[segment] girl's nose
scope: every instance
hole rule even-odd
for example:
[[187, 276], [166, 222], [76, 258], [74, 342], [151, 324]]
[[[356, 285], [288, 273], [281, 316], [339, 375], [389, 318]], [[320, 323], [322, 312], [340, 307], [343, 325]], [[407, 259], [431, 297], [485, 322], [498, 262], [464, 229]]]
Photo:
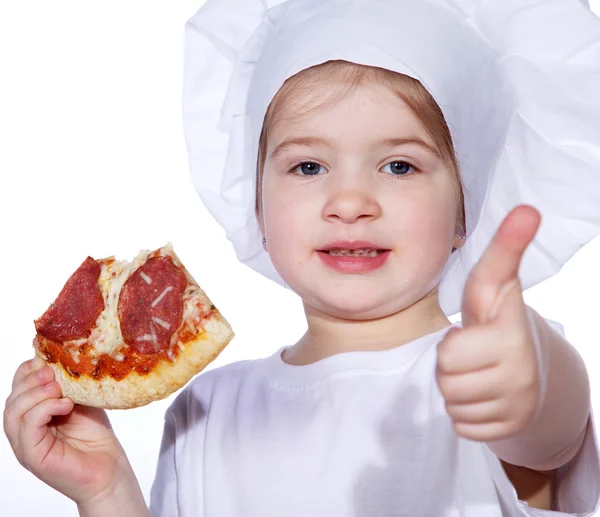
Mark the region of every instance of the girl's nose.
[[328, 220], [333, 221], [338, 221], [346, 223], [352, 223], [360, 219], [377, 219], [381, 214], [381, 207], [374, 194], [366, 189], [366, 185], [360, 186], [359, 185], [353, 186], [346, 185], [345, 188], [332, 192], [323, 208], [323, 217]]

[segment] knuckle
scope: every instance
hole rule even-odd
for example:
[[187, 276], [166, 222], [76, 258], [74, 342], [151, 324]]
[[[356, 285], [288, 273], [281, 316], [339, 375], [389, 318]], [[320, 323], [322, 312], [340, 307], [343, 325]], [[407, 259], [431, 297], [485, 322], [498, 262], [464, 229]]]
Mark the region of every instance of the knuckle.
[[46, 383], [54, 379], [53, 371], [48, 367], [44, 367], [32, 373], [28, 378], [28, 382], [32, 385], [38, 385], [42, 383]]
[[39, 404], [49, 399], [56, 397], [56, 392], [58, 384], [53, 382], [43, 386], [38, 386], [25, 395], [28, 399], [26, 404], [27, 408], [23, 415], [22, 419], [25, 424], [29, 424], [36, 415], [32, 410]]
[[46, 362], [43, 358], [38, 355], [36, 355], [31, 361], [31, 366], [33, 370], [37, 370], [45, 366]]
[[22, 420], [24, 426], [28, 426], [32, 424], [34, 422], [36, 415], [35, 416], [35, 411], [33, 411], [34, 407], [32, 407], [23, 415]]
[[455, 348], [451, 341], [445, 341], [438, 346], [437, 357], [438, 364], [443, 371], [447, 371], [452, 367], [456, 357]]
[[506, 419], [510, 416], [512, 408], [510, 401], [503, 399], [498, 401], [496, 405], [496, 409], [495, 410], [497, 418]]
[[26, 361], [20, 365], [15, 372], [12, 383], [13, 390], [17, 385], [21, 383], [25, 377], [33, 371], [33, 360], [28, 360], [30, 361]]
[[4, 412], [2, 416], [2, 422], [5, 432], [12, 427], [11, 424], [17, 420], [17, 413], [14, 404], [10, 404], [4, 408]]
[[469, 439], [474, 439], [473, 431], [473, 427], [467, 425], [460, 422], [453, 422], [453, 429], [456, 434], [464, 438]]
[[14, 407], [12, 404], [8, 404], [5, 408], [3, 414], [3, 420], [5, 428], [8, 426], [6, 424], [14, 419]]
[[31, 411], [34, 407], [33, 405], [27, 409], [24, 413], [21, 418], [23, 425], [26, 425], [31, 422], [31, 416], [32, 418]]
[[54, 381], [52, 381], [36, 386], [34, 389], [36, 397], [36, 400], [40, 401], [47, 398], [52, 397], [58, 387], [58, 383]]
[[456, 393], [456, 384], [452, 378], [448, 376], [441, 376], [438, 380], [439, 389], [443, 395], [446, 400], [452, 400]]
[[465, 289], [469, 302], [472, 302], [478, 299], [482, 298], [487, 300], [495, 294], [495, 286], [491, 278], [490, 280], [488, 271], [478, 262], [472, 269], [468, 279], [469, 283], [469, 289]]
[[20, 380], [15, 386], [13, 390], [16, 393], [23, 393], [36, 386], [38, 382], [35, 382], [36, 376], [34, 373], [31, 373], [22, 377]]
[[11, 388], [14, 390], [20, 383], [25, 375], [24, 373], [20, 373], [19, 370], [17, 370], [13, 378]]
[[450, 367], [450, 360], [447, 353], [445, 349], [444, 350], [440, 350], [438, 353], [437, 361], [440, 371], [447, 373]]
[[23, 369], [24, 373], [28, 373], [34, 371], [39, 368], [39, 361], [37, 357], [28, 360], [23, 363], [22, 362], [21, 368]]
[[445, 406], [446, 412], [451, 419], [456, 422], [459, 418], [459, 414], [457, 409], [455, 405], [450, 403], [446, 402]]
[[9, 443], [12, 448], [14, 449], [14, 444], [17, 438], [12, 430], [12, 427], [6, 419], [7, 418], [4, 418], [3, 425], [3, 429]]
[[519, 379], [515, 384], [516, 392], [520, 395], [526, 395], [535, 394], [537, 387], [537, 380], [534, 376], [526, 375], [522, 375]]
[[35, 363], [35, 358], [24, 361], [24, 362], [19, 365], [17, 371], [23, 372], [27, 371], [31, 371]]

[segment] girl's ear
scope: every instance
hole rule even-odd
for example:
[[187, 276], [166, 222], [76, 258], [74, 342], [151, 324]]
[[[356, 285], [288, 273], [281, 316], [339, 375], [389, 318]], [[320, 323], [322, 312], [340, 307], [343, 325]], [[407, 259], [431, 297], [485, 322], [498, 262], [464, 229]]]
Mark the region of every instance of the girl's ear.
[[464, 230], [462, 227], [458, 226], [456, 229], [453, 245], [453, 250], [452, 248], [453, 253], [456, 249], [458, 249], [465, 245], [466, 239], [466, 235]]
[[266, 243], [267, 243], [265, 236], [264, 220], [261, 207], [257, 205], [256, 214], [257, 221], [259, 225], [259, 229], [261, 237], [263, 249], [267, 251]]
[[262, 244], [264, 251], [268, 251], [267, 248], [267, 240], [265, 236], [264, 219], [263, 221], [262, 214], [257, 214], [258, 221]]

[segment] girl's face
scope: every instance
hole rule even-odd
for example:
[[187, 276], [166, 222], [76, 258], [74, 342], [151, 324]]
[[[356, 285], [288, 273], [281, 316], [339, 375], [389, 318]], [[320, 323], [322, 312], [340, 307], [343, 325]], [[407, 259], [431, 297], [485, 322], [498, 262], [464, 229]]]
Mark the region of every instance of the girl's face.
[[[455, 235], [458, 197], [454, 175], [444, 164], [419, 120], [401, 100], [385, 87], [363, 85], [343, 96], [341, 101], [309, 111], [307, 116], [282, 113], [271, 129], [265, 160], [262, 188], [262, 229], [267, 240], [267, 249], [275, 267], [287, 284], [312, 308], [332, 316], [349, 319], [368, 319], [384, 317], [401, 311], [429, 295], [437, 295], [437, 287], [452, 248], [462, 245]], [[323, 83], [309, 98], [289, 99], [292, 106], [300, 103], [308, 109], [320, 105], [329, 94], [335, 95], [346, 86]], [[339, 256], [341, 249], [359, 248], [377, 251], [354, 253], [361, 256]]]

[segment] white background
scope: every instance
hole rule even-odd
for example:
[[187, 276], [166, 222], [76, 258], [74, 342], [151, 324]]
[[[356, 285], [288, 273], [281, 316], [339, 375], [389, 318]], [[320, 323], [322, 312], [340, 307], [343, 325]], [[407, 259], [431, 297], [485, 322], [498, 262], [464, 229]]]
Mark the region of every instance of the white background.
[[[171, 241], [180, 258], [233, 326], [237, 337], [209, 368], [242, 359], [264, 356], [297, 339], [304, 331], [303, 313], [298, 298], [238, 263], [224, 233], [205, 211], [189, 179], [181, 117], [184, 24], [203, 1], [109, 0], [102, 2], [20, 0], [0, 4], [0, 267], [0, 348], [0, 400], [7, 398], [15, 369], [32, 355], [33, 320], [42, 314], [86, 255], [98, 258], [114, 255], [121, 260], [130, 260], [142, 249], [155, 249]], [[600, 242], [598, 238], [578, 253], [560, 274], [525, 293], [526, 301], [546, 317], [560, 321], [588, 364], [596, 414], [600, 414], [600, 367], [598, 350], [600, 307], [596, 294], [600, 291]], [[42, 514], [46, 517], [76, 516], [75, 504], [36, 479], [16, 462], [4, 433], [0, 433], [0, 515], [8, 517]], [[173, 397], [142, 408], [110, 412], [111, 421], [130, 459], [147, 499], [153, 478], [162, 434], [163, 414]], [[596, 13], [600, 12], [600, 0], [592, 0]]]

